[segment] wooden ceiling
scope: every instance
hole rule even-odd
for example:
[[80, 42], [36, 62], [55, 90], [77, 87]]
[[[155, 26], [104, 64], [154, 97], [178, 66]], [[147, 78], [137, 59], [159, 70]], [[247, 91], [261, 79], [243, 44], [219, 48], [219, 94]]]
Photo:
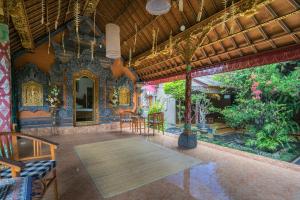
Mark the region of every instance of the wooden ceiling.
[[[205, 0], [203, 15], [200, 22], [196, 21], [199, 5], [199, 0], [184, 0], [184, 11], [180, 12], [177, 6], [172, 6], [171, 11], [164, 15], [160, 16], [152, 16], [145, 10], [146, 0], [81, 0], [81, 14], [86, 14], [85, 9], [91, 2], [97, 5], [96, 10], [96, 23], [102, 32], [105, 32], [105, 25], [111, 22], [120, 25], [121, 37], [122, 56], [128, 64], [129, 53], [129, 49], [133, 47], [137, 26], [137, 36], [136, 51], [132, 53], [132, 62], [133, 66], [140, 78], [144, 81], [154, 80], [164, 77], [182, 73], [185, 69], [183, 58], [178, 54], [169, 55], [159, 53], [167, 47], [171, 30], [174, 39], [182, 37], [185, 33], [198, 28], [220, 15], [224, 12], [224, 7], [223, 0]], [[251, 16], [240, 16], [228, 20], [224, 23], [214, 26], [206, 36], [202, 46], [198, 48], [192, 63], [193, 68], [199, 68], [250, 55], [299, 43], [300, 33], [300, 0], [269, 0], [269, 3], [259, 8], [255, 14]], [[41, 0], [22, 0], [24, 3], [28, 21], [33, 41], [36, 44], [39, 40], [47, 35], [47, 30], [46, 26], [41, 24]], [[73, 8], [74, 0], [61, 0], [61, 16], [59, 20], [59, 26], [73, 18]], [[57, 15], [58, 0], [45, 0], [49, 14], [49, 22], [51, 31], [55, 31], [54, 26]], [[19, 36], [12, 23], [10, 23], [10, 34], [12, 53], [22, 49], [22, 45]], [[149, 57], [152, 47], [152, 33], [153, 29], [159, 29], [158, 40], [158, 55]], [[246, 2], [250, 0], [235, 0], [233, 4], [239, 6]], [[186, 31], [182, 33], [179, 28], [183, 25], [186, 27]], [[228, 6], [232, 6], [232, 0], [228, 0]]]

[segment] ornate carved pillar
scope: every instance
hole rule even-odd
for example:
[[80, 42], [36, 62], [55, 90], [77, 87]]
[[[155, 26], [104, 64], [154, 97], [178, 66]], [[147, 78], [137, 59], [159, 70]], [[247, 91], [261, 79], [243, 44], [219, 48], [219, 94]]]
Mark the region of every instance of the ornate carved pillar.
[[184, 41], [182, 46], [176, 44], [176, 51], [181, 54], [184, 58], [186, 65], [186, 77], [185, 98], [185, 121], [184, 130], [182, 134], [180, 134], [180, 136], [178, 140], [178, 146], [187, 149], [195, 148], [197, 145], [197, 138], [196, 134], [192, 134], [191, 127], [191, 103], [192, 105], [191, 98], [192, 83], [191, 62], [192, 58], [199, 44], [200, 44], [201, 38], [199, 38], [190, 36], [185, 40], [187, 41]]
[[10, 55], [9, 34], [9, 29], [7, 25], [2, 23], [0, 23], [0, 132], [7, 132], [11, 131], [12, 124], [11, 123], [11, 86]]
[[192, 83], [191, 68], [190, 63], [187, 63], [186, 79], [185, 100], [185, 121], [184, 132], [186, 135], [190, 135], [191, 133], [191, 89]]

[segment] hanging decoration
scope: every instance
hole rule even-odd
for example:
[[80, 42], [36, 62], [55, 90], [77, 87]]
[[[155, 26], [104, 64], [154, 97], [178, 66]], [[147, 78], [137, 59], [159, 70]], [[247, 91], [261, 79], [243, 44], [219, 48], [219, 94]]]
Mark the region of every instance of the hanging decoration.
[[48, 54], [50, 54], [51, 40], [51, 34], [49, 26], [47, 29], [48, 29]]
[[159, 29], [158, 27], [156, 31], [153, 27], [152, 34], [152, 40], [153, 38], [152, 47], [152, 54], [155, 55], [157, 50], [157, 46], [158, 38]]
[[75, 4], [74, 5], [74, 19], [76, 34], [79, 34], [79, 29], [80, 21], [79, 17], [80, 11], [80, 5], [78, 1], [79, 0], [77, 0]]
[[223, 22], [223, 26], [225, 29], [227, 17], [228, 16], [227, 7], [228, 0], [222, 0], [224, 7], [224, 11]]
[[200, 22], [203, 14], [204, 6], [204, 0], [198, 0], [199, 5], [199, 9], [197, 17], [197, 22]]
[[[231, 10], [230, 8], [231, 16], [233, 16], [233, 18], [236, 14], [236, 6], [234, 2], [234, 0], [232, 2]], [[236, 28], [232, 25], [230, 28], [230, 34], [234, 33], [234, 28]]]
[[180, 13], [181, 12], [183, 12], [183, 3], [184, 5], [183, 0], [178, 0], [178, 5]]
[[129, 58], [128, 67], [132, 66], [131, 65], [132, 55], [132, 49], [130, 48], [129, 54]]
[[168, 13], [171, 8], [171, 5], [170, 0], [148, 0], [146, 6], [146, 10], [152, 15], [162, 15]]
[[94, 41], [90, 41], [91, 53], [91, 59], [93, 62], [94, 58]]
[[135, 54], [137, 40], [138, 28], [137, 24], [135, 22], [135, 30], [134, 43], [133, 51]]
[[55, 30], [57, 30], [58, 25], [61, 11], [61, 0], [58, 0], [58, 10], [57, 17], [55, 23]]
[[65, 33], [63, 30], [62, 37], [62, 44], [63, 54], [65, 55], [66, 54], [65, 45], [64, 39], [65, 35]]
[[75, 29], [77, 37], [77, 58], [80, 58], [80, 42], [79, 29], [80, 21], [79, 17], [80, 11], [80, 5], [78, 1], [79, 0], [77, 0], [74, 5], [74, 17]]
[[91, 41], [91, 59], [93, 62], [94, 58], [94, 50], [96, 49], [94, 49], [96, 45], [96, 34], [95, 36], [96, 32], [96, 26], [95, 22], [96, 16], [96, 12], [95, 10], [93, 17], [93, 31], [94, 29], [93, 34], [93, 41]]
[[44, 24], [44, 20], [45, 10], [45, 0], [42, 0], [41, 5], [41, 16], [42, 14], [41, 19], [41, 24]]
[[172, 31], [171, 29], [169, 40], [169, 49], [170, 57], [173, 53], [173, 46], [174, 48], [173, 39]]
[[50, 54], [51, 40], [51, 34], [49, 18], [48, 1], [45, 3], [47, 3], [46, 8], [46, 18], [47, 22], [46, 25], [48, 33], [48, 54]]
[[121, 53], [120, 38], [120, 28], [119, 26], [115, 24], [109, 23], [110, 24], [106, 24], [106, 57], [113, 59], [116, 59], [121, 57]]

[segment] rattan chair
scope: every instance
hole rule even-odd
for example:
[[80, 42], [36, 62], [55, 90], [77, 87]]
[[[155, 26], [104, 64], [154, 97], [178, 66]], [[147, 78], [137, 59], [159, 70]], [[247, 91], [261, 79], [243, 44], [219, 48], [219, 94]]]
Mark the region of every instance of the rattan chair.
[[147, 122], [148, 128], [148, 135], [149, 133], [149, 128], [152, 127], [153, 131], [153, 137], [155, 133], [155, 129], [162, 130], [164, 135], [164, 114], [163, 112], [159, 112], [157, 113], [148, 114], [148, 118]]
[[[54, 182], [55, 198], [58, 199], [57, 183], [56, 174], [56, 151], [58, 144], [41, 138], [25, 134], [12, 132], [14, 133], [0, 133], [0, 163], [1, 167], [0, 170], [0, 174], [1, 178], [27, 177], [31, 177], [33, 181], [33, 193], [32, 195], [34, 199], [41, 199], [46, 191], [50, 184], [50, 183]], [[19, 154], [19, 139], [26, 139], [32, 141], [33, 150], [32, 155], [20, 158]], [[44, 148], [42, 148], [48, 146], [50, 151], [46, 152]]]
[[122, 111], [124, 112], [120, 112], [120, 129], [122, 133], [123, 125], [124, 124], [129, 123], [130, 127], [131, 130], [133, 127], [132, 120], [132, 116], [136, 115], [135, 114], [134, 112], [130, 111]]

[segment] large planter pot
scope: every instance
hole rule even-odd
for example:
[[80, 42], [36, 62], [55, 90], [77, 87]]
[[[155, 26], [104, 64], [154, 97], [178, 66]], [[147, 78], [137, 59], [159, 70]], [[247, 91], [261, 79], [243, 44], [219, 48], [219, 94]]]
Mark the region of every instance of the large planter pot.
[[192, 134], [188, 135], [184, 133], [181, 133], [178, 140], [178, 146], [181, 148], [188, 149], [192, 149], [197, 147], [197, 136], [196, 134]]

